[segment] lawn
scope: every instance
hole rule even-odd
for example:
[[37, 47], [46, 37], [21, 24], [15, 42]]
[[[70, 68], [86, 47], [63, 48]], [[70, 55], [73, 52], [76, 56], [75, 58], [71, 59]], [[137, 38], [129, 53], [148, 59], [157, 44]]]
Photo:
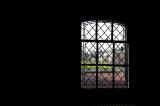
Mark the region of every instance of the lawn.
[[[83, 72], [88, 73], [96, 73], [96, 66], [81, 66], [81, 70], [83, 70]], [[112, 73], [113, 71], [112, 72], [113, 66], [98, 66], [99, 72], [102, 73]], [[95, 61], [84, 61], [81, 63], [86, 64], [94, 64], [97, 62]], [[121, 68], [119, 67], [115, 67], [115, 72], [119, 72], [119, 70], [117, 70]], [[102, 64], [102, 63], [98, 63], [101, 64]], [[103, 63], [103, 64], [104, 64], [105, 63]], [[122, 71], [122, 70], [121, 69], [121, 71]]]
[[[112, 72], [113, 66], [98, 66], [99, 71], [97, 72], [102, 73], [112, 73], [113, 71]], [[81, 72], [90, 73], [96, 73], [96, 66], [81, 66], [81, 68], [83, 71]], [[117, 70], [121, 68], [118, 67], [115, 67], [115, 72], [124, 71], [122, 70]], [[91, 70], [90, 71], [90, 69], [91, 69]]]
[[[90, 60], [92, 61], [82, 61], [81, 64], [96, 64], [96, 61], [94, 60]], [[105, 64], [106, 61], [98, 61], [98, 64]], [[109, 63], [109, 64], [113, 64], [111, 63], [113, 62]]]
[[[96, 66], [81, 66], [81, 69], [96, 69]], [[113, 66], [98, 66], [98, 69], [113, 69]], [[115, 69], [119, 69], [119, 67], [115, 67]]]

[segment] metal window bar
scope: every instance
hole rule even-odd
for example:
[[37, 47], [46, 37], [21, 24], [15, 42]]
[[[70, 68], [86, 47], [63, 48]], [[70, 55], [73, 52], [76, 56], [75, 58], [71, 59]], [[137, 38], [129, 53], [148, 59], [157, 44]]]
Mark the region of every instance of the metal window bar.
[[[97, 42], [96, 55], [96, 88], [98, 88], [98, 44]], [[97, 36], [98, 32], [98, 20], [96, 18], [96, 41], [98, 38], [98, 34]]]
[[[83, 37], [85, 40], [85, 24], [83, 24]], [[84, 77], [83, 75], [84, 86], [85, 84], [86, 86], [85, 81], [85, 73], [83, 72]], [[83, 52], [84, 50], [84, 42], [83, 44]], [[83, 55], [83, 60], [84, 58], [84, 53]], [[85, 71], [85, 66], [84, 69]]]
[[[114, 68], [115, 66], [114, 62], [115, 64], [115, 43], [113, 42], [113, 50], [112, 48], [113, 54], [113, 60], [112, 58], [113, 64], [113, 68], [112, 66], [113, 69], [112, 70], [113, 74], [112, 72], [113, 76], [112, 80], [113, 82], [112, 81], [112, 86], [114, 89], [115, 80], [114, 82], [115, 70]], [[111, 23], [111, 33], [112, 41], [115, 41], [113, 39], [113, 20]]]

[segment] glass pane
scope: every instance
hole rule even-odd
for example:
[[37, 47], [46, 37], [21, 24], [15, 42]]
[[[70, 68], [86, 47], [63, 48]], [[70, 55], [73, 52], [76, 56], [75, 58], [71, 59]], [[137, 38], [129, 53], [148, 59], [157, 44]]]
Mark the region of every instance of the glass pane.
[[126, 44], [124, 43], [115, 43], [115, 64], [118, 65], [116, 64], [123, 65], [125, 64], [126, 50]]
[[109, 22], [98, 22], [98, 40], [111, 40], [111, 23]]
[[81, 64], [96, 64], [96, 43], [92, 42], [82, 42], [82, 47], [81, 60]]
[[96, 66], [81, 66], [81, 88], [96, 88]]
[[128, 68], [124, 67], [115, 67], [115, 73], [114, 77], [115, 83], [114, 81], [115, 88], [127, 88], [128, 86], [127, 87], [128, 83], [127, 85], [128, 82], [126, 80], [127, 76], [125, 75], [127, 74], [126, 71], [127, 73], [126, 69]]
[[96, 25], [95, 21], [85, 21], [87, 22], [82, 22], [81, 25], [81, 39], [86, 40], [95, 40], [95, 37]]
[[112, 64], [113, 52], [113, 44], [111, 43], [98, 43], [98, 63], [101, 64]]
[[113, 86], [113, 76], [112, 71], [113, 67], [111, 66], [99, 66], [98, 69], [98, 88], [112, 88]]
[[119, 24], [115, 23], [113, 25], [113, 40], [118, 41], [125, 41], [126, 40], [125, 33], [125, 27]]

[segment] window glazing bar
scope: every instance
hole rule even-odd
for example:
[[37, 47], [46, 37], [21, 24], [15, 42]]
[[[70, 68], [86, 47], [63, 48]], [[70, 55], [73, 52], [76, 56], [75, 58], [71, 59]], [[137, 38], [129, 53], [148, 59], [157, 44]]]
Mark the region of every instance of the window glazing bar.
[[[96, 51], [96, 88], [98, 88], [98, 42], [96, 42], [97, 46]], [[98, 34], [97, 36], [98, 32], [97, 33], [98, 29], [98, 20], [96, 18], [96, 32], [95, 30], [96, 34], [96, 41], [98, 38]]]

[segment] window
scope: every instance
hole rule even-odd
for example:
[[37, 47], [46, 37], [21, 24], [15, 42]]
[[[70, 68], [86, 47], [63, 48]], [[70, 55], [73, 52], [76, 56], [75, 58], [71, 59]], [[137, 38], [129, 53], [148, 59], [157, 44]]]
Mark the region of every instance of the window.
[[112, 21], [104, 20], [92, 20], [88, 21], [85, 21], [81, 22], [81, 88], [129, 88], [129, 45], [127, 41], [127, 29], [126, 25], [121, 23]]

